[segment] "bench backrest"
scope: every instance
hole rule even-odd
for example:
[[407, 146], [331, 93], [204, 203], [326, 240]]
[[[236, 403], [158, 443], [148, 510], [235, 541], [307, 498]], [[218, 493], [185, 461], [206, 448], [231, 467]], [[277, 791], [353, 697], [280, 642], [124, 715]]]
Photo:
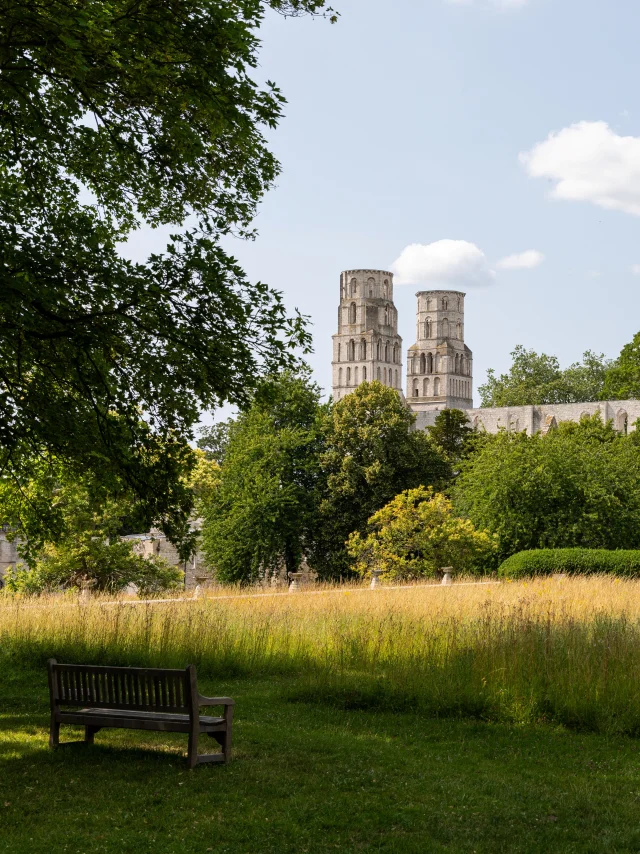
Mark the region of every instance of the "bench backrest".
[[75, 706], [170, 713], [191, 713], [197, 706], [197, 685], [195, 668], [192, 664], [184, 670], [61, 664], [52, 659], [48, 662], [51, 699], [52, 705]]

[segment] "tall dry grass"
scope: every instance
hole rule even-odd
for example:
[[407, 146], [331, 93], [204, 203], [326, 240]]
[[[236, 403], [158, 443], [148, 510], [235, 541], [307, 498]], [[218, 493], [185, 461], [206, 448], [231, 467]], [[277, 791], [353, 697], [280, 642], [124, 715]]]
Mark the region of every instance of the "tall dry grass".
[[368, 590], [358, 588], [266, 596], [241, 596], [131, 605], [125, 602], [5, 599], [0, 601], [0, 658], [20, 666], [42, 665], [50, 655], [64, 661], [178, 667], [194, 661], [201, 675], [221, 677], [245, 675], [261, 677], [291, 676], [281, 682], [290, 697], [351, 707], [410, 709], [433, 715], [464, 715], [520, 723], [544, 720], [606, 732], [640, 734], [640, 582], [593, 577], [539, 580], [495, 585], [461, 585]]

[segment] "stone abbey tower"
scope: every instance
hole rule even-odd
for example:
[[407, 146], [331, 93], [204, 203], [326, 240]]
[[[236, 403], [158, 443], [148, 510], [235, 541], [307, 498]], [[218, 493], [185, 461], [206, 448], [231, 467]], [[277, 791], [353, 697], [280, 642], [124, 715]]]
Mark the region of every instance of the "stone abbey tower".
[[[611, 421], [620, 433], [634, 430], [636, 421], [640, 422], [640, 400], [609, 401], [482, 408], [473, 408], [473, 370], [472, 351], [464, 344], [464, 293], [453, 290], [426, 290], [417, 293], [417, 339], [407, 352], [406, 402], [416, 416], [415, 429], [424, 429], [433, 424], [440, 411], [451, 407], [464, 411], [472, 428], [490, 433], [524, 431], [530, 435], [555, 429], [561, 421], [579, 422], [583, 417], [599, 414], [604, 422]], [[339, 400], [351, 392], [363, 381], [377, 380], [395, 389], [401, 397], [402, 341], [397, 331], [397, 312], [393, 300], [393, 274], [385, 271], [363, 269], [343, 271], [340, 278], [340, 305], [338, 315], [338, 332], [333, 338], [332, 382], [334, 400]]]
[[406, 392], [409, 405], [414, 412], [422, 412], [451, 408], [466, 410], [472, 408], [472, 352], [464, 343], [464, 293], [450, 290], [431, 290], [417, 292], [417, 342], [408, 350]]
[[361, 269], [342, 272], [340, 278], [340, 303], [338, 311], [338, 332], [333, 336], [332, 391], [334, 400], [338, 400], [354, 390], [361, 382], [377, 380], [402, 394], [402, 340], [397, 331], [398, 314], [393, 301], [393, 274], [385, 271]]

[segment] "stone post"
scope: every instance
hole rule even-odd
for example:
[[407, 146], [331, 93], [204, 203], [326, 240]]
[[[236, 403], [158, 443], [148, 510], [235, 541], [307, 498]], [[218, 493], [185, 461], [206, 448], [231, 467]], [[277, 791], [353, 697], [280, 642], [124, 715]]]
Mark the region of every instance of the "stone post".
[[289, 573], [290, 583], [289, 588], [289, 592], [297, 592], [300, 588], [300, 579], [302, 578], [304, 573], [300, 572]]
[[441, 570], [443, 574], [442, 582], [441, 582], [443, 586], [448, 586], [452, 584], [453, 567], [442, 567]]
[[370, 589], [374, 589], [380, 586], [380, 576], [384, 570], [378, 569], [373, 569], [371, 573], [371, 578]]

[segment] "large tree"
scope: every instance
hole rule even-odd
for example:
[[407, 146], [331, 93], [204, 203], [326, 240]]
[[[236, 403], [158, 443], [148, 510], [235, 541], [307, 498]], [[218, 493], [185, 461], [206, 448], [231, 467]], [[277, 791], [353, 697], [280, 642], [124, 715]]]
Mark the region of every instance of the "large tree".
[[344, 543], [353, 531], [365, 532], [368, 518], [403, 490], [442, 484], [450, 477], [450, 465], [427, 433], [413, 429], [415, 417], [395, 390], [376, 382], [360, 384], [355, 391], [334, 404], [326, 414], [324, 431], [325, 445], [321, 460], [325, 489], [320, 505], [320, 522], [312, 557], [313, 566], [323, 577], [335, 578], [352, 573], [351, 562]]
[[575, 363], [563, 370], [556, 357], [537, 353], [519, 345], [511, 352], [512, 364], [508, 372], [497, 377], [493, 369], [488, 369], [486, 382], [478, 388], [482, 407], [495, 407], [568, 403], [599, 400], [603, 398], [605, 376], [612, 363], [603, 356], [590, 351], [584, 352], [582, 363]]
[[296, 376], [286, 373], [264, 382], [258, 389], [251, 404], [228, 429], [228, 439], [217, 482], [198, 503], [203, 517], [202, 540], [204, 553], [218, 580], [234, 583], [248, 583], [264, 579], [283, 567], [288, 571], [295, 571], [314, 537], [316, 525], [320, 451], [322, 441], [320, 391], [305, 372]]
[[[106, 481], [123, 478], [147, 508], [147, 515], [179, 537], [190, 509], [190, 492], [179, 488], [175, 462], [201, 410], [227, 400], [243, 402], [260, 375], [291, 364], [293, 349], [309, 342], [300, 317], [288, 318], [279, 294], [262, 283], [250, 284], [237, 264], [219, 245], [221, 235], [248, 236], [256, 205], [280, 169], [265, 144], [263, 129], [276, 126], [284, 100], [275, 84], [258, 85], [250, 76], [257, 63], [258, 32], [267, 5], [287, 14], [322, 13], [324, 0], [82, 0], [0, 0], [0, 423], [0, 473], [18, 480], [28, 458], [62, 457], [81, 472], [91, 469]], [[139, 226], [169, 226], [174, 233], [164, 253], [151, 255], [145, 263], [130, 263], [121, 255], [120, 245]]]

